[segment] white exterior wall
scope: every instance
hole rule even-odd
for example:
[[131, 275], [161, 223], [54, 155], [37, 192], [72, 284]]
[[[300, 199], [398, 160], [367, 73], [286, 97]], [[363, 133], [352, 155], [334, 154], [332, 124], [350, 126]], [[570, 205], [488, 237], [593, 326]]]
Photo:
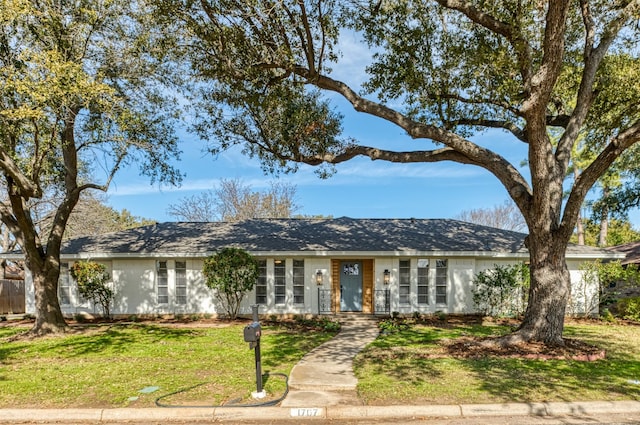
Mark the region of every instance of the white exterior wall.
[[[260, 314], [318, 314], [318, 288], [331, 289], [331, 260], [327, 258], [307, 258], [295, 257], [296, 260], [304, 260], [304, 271], [305, 275], [304, 294], [304, 304], [294, 303], [293, 282], [293, 257], [282, 256], [266, 258], [267, 262], [267, 304], [260, 306], [259, 310]], [[274, 260], [277, 259], [286, 261], [286, 295], [284, 304], [275, 304]], [[255, 290], [251, 290], [241, 304], [240, 313], [248, 315], [252, 313], [251, 305], [256, 304], [256, 297]], [[322, 271], [323, 277], [323, 283], [320, 287], [316, 282], [316, 274], [318, 270]]]
[[[410, 304], [400, 304], [399, 289], [399, 269], [400, 261], [408, 258], [392, 258], [376, 260], [375, 274], [376, 278], [376, 289], [388, 289], [391, 293], [391, 312], [397, 311], [402, 314], [410, 314], [417, 312], [428, 314], [439, 312], [451, 314], [469, 314], [474, 312], [472, 293], [472, 281], [476, 272], [476, 260], [472, 258], [463, 258], [455, 259], [444, 257], [422, 257], [410, 258]], [[428, 281], [428, 304], [418, 304], [418, 275], [417, 262], [422, 259], [429, 259]], [[447, 260], [447, 274], [446, 303], [436, 303], [436, 260]], [[390, 270], [391, 274], [390, 283], [387, 288], [382, 283], [382, 276], [385, 269]]]
[[574, 260], [567, 262], [571, 278], [571, 297], [567, 306], [567, 314], [574, 315], [580, 315], [597, 316], [599, 313], [599, 299], [600, 293], [599, 284], [594, 284], [594, 282], [587, 282], [583, 280], [583, 274], [581, 270], [581, 265], [586, 261], [578, 261]]
[[[468, 314], [474, 312], [472, 279], [478, 272], [500, 265], [516, 264], [520, 259], [488, 259], [468, 257], [455, 258], [444, 256], [433, 257], [425, 256], [407, 257], [394, 256], [374, 258], [374, 290], [388, 289], [390, 293], [390, 312], [396, 311], [404, 314], [445, 312], [443, 313]], [[198, 314], [225, 314], [216, 303], [213, 291], [205, 286], [202, 271], [203, 259], [163, 258], [131, 258], [102, 261], [113, 276], [114, 299], [111, 310], [113, 315]], [[305, 286], [304, 304], [294, 304], [293, 299], [293, 256], [267, 257], [267, 304], [260, 307], [259, 314], [318, 314], [318, 288], [332, 289], [331, 256], [295, 257], [304, 260]], [[594, 313], [592, 301], [596, 300], [596, 313], [598, 287], [585, 285], [581, 278], [580, 265], [582, 260], [569, 260], [568, 264], [571, 274], [573, 295], [567, 314], [584, 314], [585, 306]], [[284, 305], [275, 305], [274, 276], [274, 258], [286, 259], [286, 297]], [[419, 305], [417, 301], [417, 263], [419, 259], [429, 259], [429, 274], [428, 305]], [[175, 260], [186, 261], [187, 273], [187, 303], [183, 305], [176, 304], [175, 281]], [[436, 304], [436, 259], [447, 259], [447, 304]], [[405, 305], [399, 304], [399, 262], [410, 259], [410, 303]], [[159, 304], [157, 297], [157, 261], [167, 261], [169, 303]], [[64, 314], [71, 315], [82, 312], [101, 313], [100, 309], [80, 300], [75, 287], [71, 292], [72, 304], [61, 306]], [[26, 279], [26, 313], [35, 313], [34, 293], [32, 280], [27, 272]], [[256, 301], [255, 290], [248, 293], [241, 305], [240, 314], [251, 315], [251, 307]], [[391, 272], [389, 286], [383, 283], [384, 269]], [[316, 284], [316, 274], [319, 269], [323, 275], [322, 286]]]

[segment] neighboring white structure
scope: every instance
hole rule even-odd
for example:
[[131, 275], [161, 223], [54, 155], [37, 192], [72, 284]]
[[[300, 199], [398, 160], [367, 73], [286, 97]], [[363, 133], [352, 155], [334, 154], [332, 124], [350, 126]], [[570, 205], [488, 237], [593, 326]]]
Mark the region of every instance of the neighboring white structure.
[[[63, 264], [59, 288], [60, 304], [65, 314], [94, 313], [94, 307], [80, 298], [75, 284], [68, 274], [68, 266], [77, 260], [92, 260], [105, 264], [112, 275], [115, 296], [112, 311], [113, 315], [202, 314], [222, 314], [213, 293], [204, 283], [201, 271], [204, 259], [224, 247], [237, 247], [247, 250], [260, 261], [260, 275], [255, 288], [244, 300], [240, 314], [250, 314], [252, 304], [261, 304], [260, 314], [320, 314], [357, 311], [369, 314], [402, 313], [474, 313], [472, 294], [474, 276], [480, 271], [502, 265], [528, 261], [528, 253], [523, 245], [525, 234], [497, 229], [453, 220], [405, 219], [273, 219], [203, 223], [163, 223], [110, 234], [71, 240], [63, 247], [61, 259]], [[621, 258], [620, 254], [585, 246], [569, 246], [567, 257], [573, 283], [581, 283], [579, 265], [586, 261]], [[27, 272], [27, 313], [34, 313], [34, 295], [32, 282]], [[597, 295], [597, 288], [586, 289]]]

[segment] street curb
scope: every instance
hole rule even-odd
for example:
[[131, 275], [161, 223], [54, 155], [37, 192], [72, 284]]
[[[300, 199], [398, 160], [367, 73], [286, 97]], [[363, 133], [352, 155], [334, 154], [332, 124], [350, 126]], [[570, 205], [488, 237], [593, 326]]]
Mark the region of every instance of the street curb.
[[614, 401], [527, 403], [437, 405], [407, 406], [402, 405], [390, 406], [349, 406], [297, 407], [288, 408], [276, 407], [241, 408], [237, 407], [187, 408], [140, 408], [88, 409], [0, 409], [0, 423], [41, 422], [77, 423], [81, 422], [102, 423], [114, 423], [128, 421], [160, 421], [168, 423], [187, 420], [209, 421], [255, 420], [284, 420], [297, 418], [340, 419], [390, 419], [440, 417], [522, 416], [585, 416], [609, 414], [627, 414], [636, 415], [640, 420], [640, 401]]

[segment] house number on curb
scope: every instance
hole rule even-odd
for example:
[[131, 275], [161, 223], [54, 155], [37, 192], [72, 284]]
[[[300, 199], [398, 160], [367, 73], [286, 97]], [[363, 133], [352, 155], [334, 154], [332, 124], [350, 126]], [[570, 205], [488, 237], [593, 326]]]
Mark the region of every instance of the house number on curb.
[[324, 409], [318, 408], [292, 408], [290, 412], [291, 417], [317, 417], [322, 415], [322, 410]]

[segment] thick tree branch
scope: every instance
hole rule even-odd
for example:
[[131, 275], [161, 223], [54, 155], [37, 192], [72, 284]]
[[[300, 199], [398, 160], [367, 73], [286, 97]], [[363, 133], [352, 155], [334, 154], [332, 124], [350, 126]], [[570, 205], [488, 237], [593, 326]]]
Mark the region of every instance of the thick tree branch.
[[450, 124], [456, 125], [477, 126], [488, 128], [504, 129], [504, 130], [508, 131], [521, 141], [528, 144], [528, 141], [523, 130], [512, 122], [503, 120], [475, 119], [460, 119]]
[[0, 148], [0, 167], [3, 171], [5, 175], [11, 178], [12, 187], [9, 188], [10, 191], [17, 189], [20, 195], [26, 198], [40, 198], [42, 195], [42, 190], [37, 184], [29, 179], [25, 176], [9, 154], [4, 149]]
[[358, 111], [379, 117], [397, 125], [403, 129], [414, 139], [428, 139], [442, 143], [458, 154], [447, 152], [439, 152], [438, 157], [457, 161], [468, 164], [474, 164], [486, 169], [496, 176], [508, 190], [514, 200], [522, 207], [529, 201], [531, 192], [528, 184], [519, 172], [506, 160], [501, 156], [442, 128], [414, 121], [403, 114], [388, 107], [360, 96], [344, 83], [325, 76], [310, 76], [309, 70], [297, 66], [294, 72], [320, 88], [340, 94]]
[[9, 205], [4, 202], [0, 202], [0, 219], [5, 226], [6, 226], [8, 230], [14, 237], [17, 245], [21, 246], [24, 241], [24, 237], [20, 228], [19, 224], [14, 215], [10, 205]]
[[586, 118], [593, 99], [593, 87], [597, 71], [611, 45], [627, 21], [640, 7], [640, 0], [633, 0], [624, 8], [607, 24], [597, 47], [593, 47], [594, 39], [593, 19], [590, 14], [588, 5], [581, 3], [586, 32], [584, 60], [585, 64], [582, 73], [580, 85], [577, 95], [576, 104], [570, 119], [566, 126], [566, 130], [559, 141], [556, 156], [561, 163], [565, 164], [566, 169], [570, 157], [571, 151]]
[[[537, 72], [531, 76], [530, 87], [525, 87], [528, 95], [521, 108], [528, 122], [545, 117], [545, 111], [552, 91], [561, 70], [565, 44], [564, 39], [567, 16], [571, 0], [557, 0], [548, 3], [543, 44], [543, 56]], [[544, 125], [543, 121], [533, 125]]]

